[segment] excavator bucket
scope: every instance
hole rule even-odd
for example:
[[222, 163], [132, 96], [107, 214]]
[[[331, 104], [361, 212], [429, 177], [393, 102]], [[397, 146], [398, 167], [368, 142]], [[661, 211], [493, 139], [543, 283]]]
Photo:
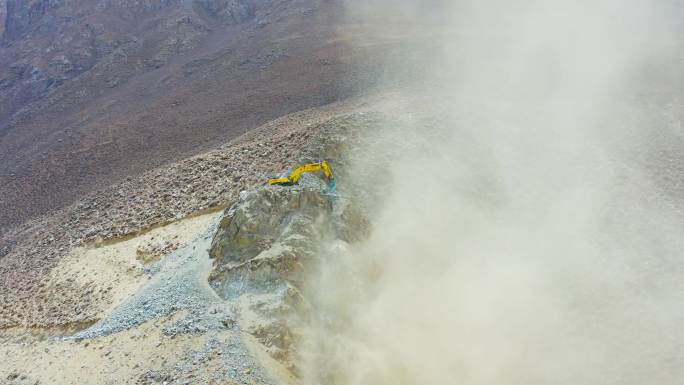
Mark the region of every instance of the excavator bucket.
[[336, 190], [336, 182], [335, 180], [331, 178], [328, 182], [328, 186], [327, 184], [328, 190], [329, 192], [333, 192], [333, 194]]

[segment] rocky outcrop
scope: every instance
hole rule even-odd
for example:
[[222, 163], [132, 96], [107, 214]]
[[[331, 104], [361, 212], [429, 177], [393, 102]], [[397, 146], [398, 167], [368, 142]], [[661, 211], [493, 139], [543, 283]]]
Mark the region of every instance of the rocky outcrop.
[[323, 252], [320, 248], [332, 239], [341, 242], [348, 241], [351, 233], [357, 238], [368, 229], [358, 225], [364, 221], [358, 219], [359, 213], [345, 200], [326, 188], [326, 184], [315, 175], [303, 175], [301, 185], [290, 187], [263, 187], [241, 193], [238, 199], [224, 215], [212, 243], [210, 254], [214, 260], [214, 269], [210, 276], [210, 283], [220, 297], [235, 299], [241, 306], [241, 326], [260, 342], [264, 350], [296, 374], [296, 354], [297, 328], [306, 312], [306, 299], [301, 292], [306, 276], [313, 271]]
[[1, 40], [4, 34], [6, 28], [7, 12], [7, 0], [0, 0], [0, 40]]
[[230, 210], [222, 221], [220, 233], [216, 237], [212, 246], [212, 256], [225, 265], [233, 265], [254, 259], [277, 242], [283, 244], [290, 245], [289, 239], [302, 235], [315, 235], [317, 218], [329, 215], [332, 205], [330, 198], [325, 192], [316, 188], [304, 188], [297, 186], [293, 188], [264, 188], [242, 193], [238, 201]]
[[242, 294], [231, 285], [238, 281], [261, 285], [284, 281], [297, 287], [301, 284], [302, 276], [315, 260], [321, 241], [338, 240], [349, 243], [362, 239], [368, 230], [369, 224], [364, 214], [363, 201], [368, 199], [356, 196], [354, 176], [349, 176], [351, 146], [358, 141], [359, 132], [378, 123], [374, 115], [350, 114], [332, 119], [320, 125], [318, 134], [302, 150], [297, 165], [325, 159], [330, 163], [343, 195], [329, 189], [327, 184], [317, 174], [303, 174], [298, 185], [283, 188], [279, 186], [264, 186], [241, 192], [225, 213], [211, 247], [210, 254], [216, 261], [210, 280], [220, 296], [229, 297]]
[[317, 239], [330, 234], [333, 210], [332, 196], [327, 195], [324, 187], [297, 187], [291, 188], [263, 187], [248, 192], [244, 192], [226, 213], [213, 240], [210, 255], [215, 259], [215, 267], [210, 276], [211, 285], [223, 299], [236, 299], [241, 306], [241, 323], [243, 328], [257, 339], [269, 354], [294, 370], [293, 348], [294, 340], [291, 323], [295, 323], [303, 301], [299, 290], [307, 267], [311, 265], [316, 255]]

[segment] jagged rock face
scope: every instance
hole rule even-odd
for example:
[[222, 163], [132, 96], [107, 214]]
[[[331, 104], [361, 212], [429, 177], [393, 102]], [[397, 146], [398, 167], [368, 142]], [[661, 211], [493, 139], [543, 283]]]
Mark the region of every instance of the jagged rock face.
[[244, 192], [224, 215], [212, 243], [210, 254], [215, 261], [214, 268], [209, 278], [211, 285], [220, 296], [227, 299], [235, 299], [241, 308], [241, 326], [258, 340], [265, 351], [297, 374], [296, 346], [300, 337], [297, 330], [307, 312], [307, 302], [301, 291], [307, 276], [312, 273], [324, 254], [323, 247], [330, 241], [346, 243], [359, 239], [367, 229], [359, 211], [350, 206], [348, 202], [328, 190], [325, 183], [316, 176], [305, 174], [300, 181], [300, 185], [289, 187], [263, 187]]
[[227, 212], [212, 243], [210, 254], [216, 261], [216, 268], [212, 274], [211, 280], [219, 289], [219, 295], [231, 296], [225, 285], [230, 283], [230, 275], [238, 275], [248, 277], [253, 280], [264, 281], [284, 278], [290, 282], [299, 282], [305, 259], [312, 258], [315, 253], [316, 240], [331, 231], [332, 200], [323, 189], [304, 187], [285, 188], [275, 187], [265, 187], [240, 194], [240, 198]]
[[7, 1], [5, 0], [0, 0], [0, 40], [3, 36], [6, 28], [7, 8]]
[[333, 202], [323, 186], [297, 186], [292, 188], [264, 187], [244, 192], [226, 213], [213, 240], [210, 254], [215, 260], [214, 269], [210, 276], [210, 284], [220, 296], [226, 299], [235, 299], [242, 309], [240, 323], [245, 330], [253, 335], [267, 353], [295, 372], [294, 348], [296, 337], [291, 323], [296, 323], [304, 302], [299, 290], [305, 272], [316, 256], [318, 240], [330, 234], [333, 229]]

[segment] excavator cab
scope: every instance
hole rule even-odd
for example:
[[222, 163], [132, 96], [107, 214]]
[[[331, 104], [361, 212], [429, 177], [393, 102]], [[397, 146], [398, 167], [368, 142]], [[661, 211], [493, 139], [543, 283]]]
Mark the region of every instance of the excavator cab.
[[268, 185], [292, 186], [298, 184], [302, 174], [319, 171], [323, 172], [325, 179], [328, 183], [328, 190], [335, 190], [336, 184], [331, 169], [326, 160], [318, 163], [305, 164], [293, 170], [288, 176], [279, 178], [271, 179], [268, 180]]

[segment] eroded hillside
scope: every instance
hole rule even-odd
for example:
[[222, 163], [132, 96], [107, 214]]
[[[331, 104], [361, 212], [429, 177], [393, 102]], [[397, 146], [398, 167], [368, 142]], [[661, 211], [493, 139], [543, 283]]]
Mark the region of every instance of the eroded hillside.
[[161, 1], [61, 0], [19, 1], [0, 1], [3, 29], [0, 50], [0, 231], [73, 202], [76, 198], [152, 168], [208, 150], [266, 122], [289, 113], [338, 101], [372, 86], [384, 57], [394, 50], [396, 42], [352, 44], [367, 39], [353, 23], [346, 21], [340, 2], [309, 0], [234, 0]]

